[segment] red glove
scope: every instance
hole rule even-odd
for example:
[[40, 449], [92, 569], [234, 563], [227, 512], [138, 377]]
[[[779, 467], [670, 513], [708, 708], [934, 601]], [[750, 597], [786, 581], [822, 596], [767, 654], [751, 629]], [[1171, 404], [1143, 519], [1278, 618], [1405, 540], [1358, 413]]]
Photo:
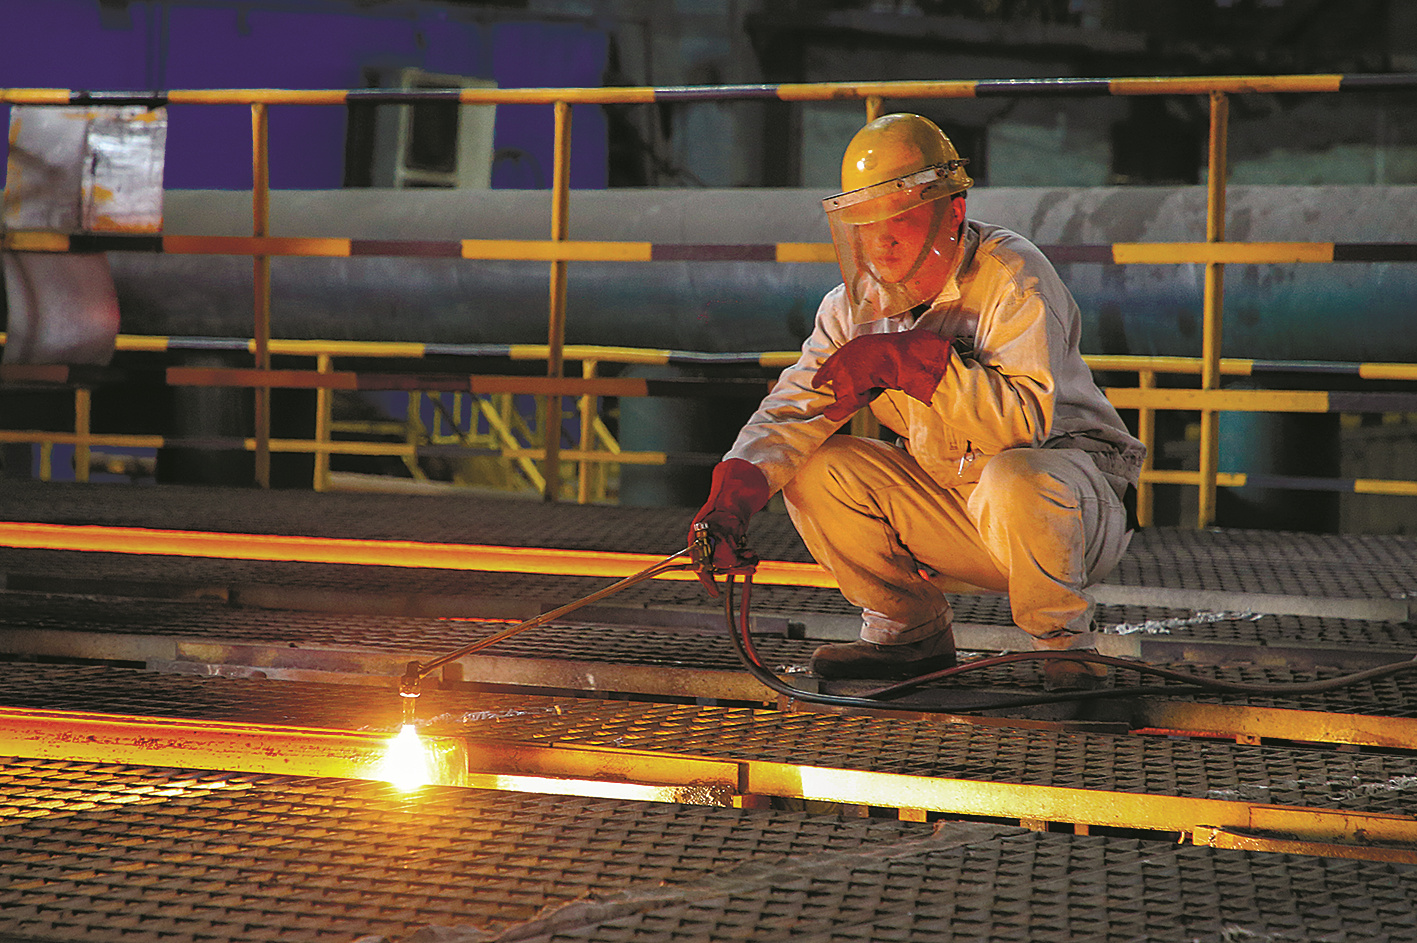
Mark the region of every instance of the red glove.
[[948, 366], [951, 340], [928, 330], [914, 329], [902, 332], [863, 335], [850, 340], [836, 351], [819, 367], [812, 381], [814, 387], [831, 386], [836, 401], [824, 411], [827, 418], [837, 421], [845, 420], [885, 389], [900, 390], [928, 406]]
[[741, 556], [738, 549], [745, 535], [750, 517], [767, 505], [770, 495], [770, 487], [765, 474], [755, 465], [739, 458], [731, 458], [718, 463], [713, 470], [711, 490], [706, 503], [692, 520], [688, 543], [694, 543], [694, 525], [704, 522], [713, 540], [713, 565], [725, 570], [757, 561], [755, 555]]

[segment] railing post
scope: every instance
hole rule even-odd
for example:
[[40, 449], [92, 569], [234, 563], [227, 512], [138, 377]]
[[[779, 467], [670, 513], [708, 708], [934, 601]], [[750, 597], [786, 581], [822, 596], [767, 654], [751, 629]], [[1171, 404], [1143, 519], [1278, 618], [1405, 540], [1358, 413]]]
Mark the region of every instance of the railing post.
[[[253, 153], [253, 235], [258, 238], [269, 236], [269, 208], [268, 113], [266, 103], [256, 102], [251, 105]], [[256, 369], [269, 371], [271, 364], [269, 348], [271, 295], [270, 260], [269, 255], [257, 254], [253, 256], [254, 280], [254, 355]], [[270, 387], [258, 386], [254, 389], [255, 417], [255, 476], [257, 484], [263, 488], [270, 488]]]
[[[848, 428], [850, 435], [858, 437], [875, 439], [880, 437], [880, 425], [873, 412], [869, 409], [862, 409], [855, 414], [850, 421]], [[866, 123], [873, 121], [882, 115], [884, 108], [884, 100], [879, 96], [868, 96], [865, 101], [866, 105]]]
[[[320, 447], [316, 452], [314, 458], [314, 471], [313, 490], [317, 492], [327, 491], [330, 485], [330, 473], [331, 455], [328, 447], [332, 438], [332, 414], [333, 392], [329, 387], [321, 385], [316, 392], [315, 440]], [[332, 372], [333, 357], [327, 353], [319, 353], [316, 358], [317, 372], [321, 374], [328, 374]]]
[[[569, 173], [571, 110], [569, 102], [557, 101], [554, 105], [555, 122], [552, 203], [552, 241], [566, 241], [569, 236], [569, 202], [570, 188]], [[547, 375], [554, 380], [562, 378], [564, 370], [564, 345], [567, 295], [567, 261], [560, 259], [551, 262]], [[560, 481], [560, 450], [561, 396], [548, 394], [545, 404], [543, 427], [545, 448], [543, 500], [550, 502], [558, 501]]]
[[91, 430], [91, 391], [85, 387], [76, 387], [75, 392], [75, 428], [76, 438], [74, 450], [75, 482], [89, 482], [90, 476], [91, 450], [90, 446]]
[[[1145, 479], [1155, 466], [1156, 434], [1156, 410], [1144, 407], [1138, 410], [1138, 437], [1146, 448], [1137, 490], [1136, 516], [1138, 525], [1148, 527], [1152, 525], [1154, 516], [1154, 484]], [[1155, 390], [1156, 380], [1156, 370], [1145, 369], [1138, 372], [1138, 388], [1142, 390]]]
[[[596, 396], [586, 394], [579, 398], [579, 449], [584, 453], [593, 450], [593, 421], [595, 417]], [[577, 499], [579, 504], [590, 503], [590, 480], [592, 472], [593, 460], [583, 457], [578, 463]], [[582, 376], [588, 380], [597, 376], [598, 364], [596, 360], [588, 358], [582, 361]]]
[[[1210, 127], [1209, 131], [1206, 242], [1221, 243], [1225, 238], [1228, 112], [1228, 100], [1224, 92], [1212, 91], [1210, 95]], [[1205, 266], [1202, 366], [1202, 390], [1219, 390], [1223, 314], [1224, 264], [1210, 262]], [[1213, 525], [1216, 517], [1216, 478], [1218, 471], [1219, 411], [1203, 410], [1201, 414], [1199, 466], [1200, 484], [1198, 501], [1197, 528]]]

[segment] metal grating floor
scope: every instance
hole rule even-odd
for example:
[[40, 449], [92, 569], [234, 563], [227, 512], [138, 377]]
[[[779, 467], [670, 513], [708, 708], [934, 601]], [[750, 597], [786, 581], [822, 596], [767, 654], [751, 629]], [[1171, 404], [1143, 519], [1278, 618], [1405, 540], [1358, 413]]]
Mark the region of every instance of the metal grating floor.
[[0, 938], [34, 940], [352, 940], [371, 933], [400, 936], [421, 926], [469, 923], [495, 929], [532, 919], [542, 908], [642, 884], [692, 882], [753, 861], [774, 862], [799, 854], [833, 856], [930, 834], [928, 828], [897, 822], [541, 796], [431, 786], [411, 797], [379, 783], [5, 759], [0, 777]]
[[[82, 655], [184, 671], [319, 672], [391, 686], [406, 660], [442, 654], [503, 629], [507, 623], [250, 608], [201, 602], [11, 592], [0, 609], [0, 649], [47, 656]], [[512, 659], [534, 675], [543, 664], [547, 684], [572, 684], [574, 679], [553, 669], [567, 664], [608, 666], [600, 686], [622, 683], [626, 692], [635, 692], [633, 671], [611, 672], [612, 666], [651, 666], [663, 676], [683, 675], [682, 690], [706, 697], [717, 696], [712, 678], [689, 676], [707, 672], [745, 673], [716, 617], [707, 617], [702, 627], [621, 626], [570, 622], [537, 627], [464, 659], [468, 680], [493, 681]], [[1363, 648], [1382, 652], [1414, 649], [1411, 625], [1287, 616], [1246, 617], [1181, 626], [1164, 636], [1173, 641], [1225, 637], [1238, 642], [1332, 646], [1326, 650], [1349, 657]], [[1417, 670], [1321, 694], [1299, 695], [1272, 694], [1205, 696], [1225, 703], [1405, 717], [1417, 715]], [[1279, 684], [1334, 677], [1340, 670], [1237, 663], [1228, 665], [1174, 664], [1173, 668], [1227, 681]], [[1034, 689], [1042, 682], [1038, 666], [1022, 664], [966, 675], [943, 686], [957, 689]], [[780, 671], [803, 674], [816, 641], [765, 634], [755, 642], [767, 663]], [[1116, 684], [1156, 683], [1155, 679], [1123, 671], [1116, 674]]]
[[[1113, 834], [1040, 833], [989, 822], [914, 823], [786, 808], [746, 810], [437, 787], [410, 798], [378, 783], [0, 758], [0, 942], [312, 940], [484, 943], [505, 932], [525, 941], [828, 940], [1212, 941], [1417, 940], [1417, 866], [1265, 852], [1228, 851]], [[446, 618], [450, 611], [513, 621], [604, 587], [601, 579], [0, 549], [0, 632], [12, 654], [110, 661], [88, 666], [0, 661], [0, 705], [383, 731], [397, 727], [400, 705], [383, 673], [373, 686], [159, 673], [115, 666], [124, 659], [203, 671], [201, 656], [348, 666], [349, 673], [453, 649], [502, 625]], [[1221, 805], [1412, 818], [1417, 751], [1131, 734], [1125, 722], [1074, 724], [800, 713], [586, 696], [478, 692], [455, 686], [425, 690], [418, 712], [423, 731], [516, 745], [625, 750], [1096, 791]], [[579, 507], [471, 496], [398, 496], [17, 482], [0, 490], [0, 519], [671, 553], [680, 546], [692, 509]], [[1143, 530], [1110, 582], [1132, 586], [1384, 601], [1417, 591], [1417, 539]], [[1102, 605], [1099, 621], [1148, 638], [1209, 647], [1230, 661], [1186, 669], [1237, 681], [1309, 680], [1334, 670], [1276, 667], [1270, 656], [1286, 648], [1365, 655], [1417, 650], [1412, 620], [1204, 613], [1139, 605]], [[532, 631], [478, 654], [489, 665], [641, 665], [670, 679], [739, 669], [717, 627], [602, 624], [590, 619]], [[1417, 673], [1316, 696], [1185, 696], [1188, 700], [1401, 718], [1417, 716]], [[835, 591], [755, 586], [755, 611], [784, 620], [807, 614], [849, 619], [853, 611]], [[716, 611], [695, 582], [654, 582], [627, 590], [613, 605], [657, 611]], [[753, 546], [768, 559], [807, 559], [785, 516], [765, 513], [754, 522]], [[770, 663], [800, 666], [816, 643], [773, 631], [757, 641]], [[958, 597], [959, 620], [1003, 627], [1012, 623], [1003, 597]], [[965, 683], [1000, 692], [1039, 686], [1036, 666], [988, 670]]]
[[227, 940], [481, 942], [508, 931], [519, 940], [642, 941], [920, 941], [1358, 940], [1417, 940], [1417, 868], [1403, 865], [1221, 850], [1159, 842], [1035, 832], [984, 824], [913, 825], [896, 821], [514, 794], [436, 787], [411, 799], [377, 783], [5, 759], [0, 774], [0, 939], [220, 943]]
[[[468, 573], [394, 568], [213, 560], [52, 551], [0, 550], [0, 570], [12, 590], [92, 595], [115, 594], [230, 599], [246, 587], [275, 587], [266, 595], [294, 610], [308, 606], [350, 610], [349, 643], [363, 644], [357, 612], [389, 613], [378, 618], [395, 623], [398, 612], [419, 611], [419, 597], [442, 613], [513, 606], [523, 618], [603, 589], [611, 581], [600, 578], [506, 573]], [[1210, 614], [1195, 619], [1195, 611], [1143, 606], [1100, 605], [1096, 613], [1103, 631], [1139, 632], [1169, 639], [1417, 650], [1417, 630], [1411, 622], [1237, 612]], [[755, 585], [752, 597], [754, 613], [789, 619], [808, 613], [825, 613], [850, 619], [859, 613], [834, 590]], [[721, 604], [709, 598], [696, 582], [651, 580], [618, 593], [610, 602], [621, 607], [718, 612]], [[999, 626], [1013, 625], [1005, 596], [952, 596], [957, 621]]]
[[[1417, 754], [1343, 752], [1329, 748], [1238, 744], [1234, 742], [873, 717], [558, 697], [431, 691], [419, 700], [420, 729], [426, 733], [505, 742], [621, 749], [962, 779], [1410, 815], [1417, 783]], [[179, 676], [112, 668], [0, 664], [0, 704], [13, 707], [51, 708], [351, 729], [396, 730], [402, 704], [391, 690], [335, 685]]]
[[[694, 509], [581, 506], [476, 495], [363, 495], [165, 485], [157, 488], [11, 480], [0, 492], [0, 520], [119, 525], [197, 530], [476, 543], [592, 550], [625, 550], [667, 554], [683, 548]], [[1267, 594], [1383, 599], [1417, 593], [1417, 538], [1396, 536], [1320, 535], [1266, 531], [1149, 528], [1139, 531], [1109, 583]], [[764, 559], [811, 560], [785, 514], [763, 513], [754, 518], [749, 542]]]

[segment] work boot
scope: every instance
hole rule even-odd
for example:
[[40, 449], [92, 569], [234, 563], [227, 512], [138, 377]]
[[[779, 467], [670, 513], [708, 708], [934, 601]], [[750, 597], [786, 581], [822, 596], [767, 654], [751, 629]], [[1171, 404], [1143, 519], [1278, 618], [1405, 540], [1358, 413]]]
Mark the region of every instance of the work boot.
[[1063, 659], [1046, 659], [1041, 666], [1044, 679], [1044, 690], [1049, 691], [1089, 691], [1101, 688], [1106, 680], [1108, 671], [1106, 665]]
[[[1082, 691], [1095, 690], [1103, 686], [1108, 676], [1108, 666], [1096, 663], [1057, 658], [1043, 660], [1041, 668], [1044, 681], [1044, 689], [1048, 691]], [[1050, 635], [1037, 638], [1034, 643], [1037, 650], [1072, 651], [1080, 653], [1096, 654], [1095, 639], [1099, 630], [1094, 619], [1086, 633], [1070, 633], [1065, 628]]]
[[826, 679], [868, 678], [901, 679], [916, 677], [955, 666], [957, 662], [952, 629], [947, 627], [943, 632], [913, 643], [885, 645], [864, 641], [823, 645], [815, 650], [810, 661], [811, 670], [820, 677]]

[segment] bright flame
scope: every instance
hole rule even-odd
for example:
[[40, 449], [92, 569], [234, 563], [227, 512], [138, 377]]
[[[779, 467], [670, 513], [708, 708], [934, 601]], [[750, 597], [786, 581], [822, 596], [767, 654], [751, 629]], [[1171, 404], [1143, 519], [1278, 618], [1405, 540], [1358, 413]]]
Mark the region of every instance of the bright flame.
[[401, 790], [410, 791], [431, 783], [431, 777], [427, 752], [414, 724], [404, 724], [398, 735], [388, 740], [388, 749], [380, 771], [381, 777]]

